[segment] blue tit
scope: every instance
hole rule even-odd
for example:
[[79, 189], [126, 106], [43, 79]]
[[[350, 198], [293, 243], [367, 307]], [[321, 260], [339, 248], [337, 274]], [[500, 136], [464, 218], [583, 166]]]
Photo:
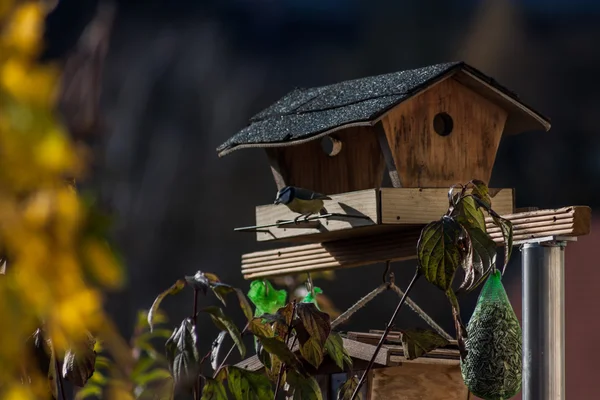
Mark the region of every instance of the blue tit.
[[331, 200], [331, 198], [325, 195], [306, 189], [290, 186], [286, 186], [277, 193], [274, 204], [284, 204], [293, 212], [301, 214], [296, 220], [303, 216], [307, 217], [312, 214], [318, 214], [323, 210], [324, 200]]

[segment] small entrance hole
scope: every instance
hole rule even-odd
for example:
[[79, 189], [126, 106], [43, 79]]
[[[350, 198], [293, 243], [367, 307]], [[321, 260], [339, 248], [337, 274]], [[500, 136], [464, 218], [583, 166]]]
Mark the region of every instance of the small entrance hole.
[[329, 136], [326, 136], [322, 138], [321, 142], [321, 146], [324, 152], [331, 157], [335, 156], [341, 152], [342, 148], [342, 142], [337, 139], [333, 138]]
[[444, 112], [435, 115], [433, 121], [433, 127], [435, 132], [441, 136], [448, 136], [452, 132], [453, 128], [453, 121], [452, 117], [448, 114]]

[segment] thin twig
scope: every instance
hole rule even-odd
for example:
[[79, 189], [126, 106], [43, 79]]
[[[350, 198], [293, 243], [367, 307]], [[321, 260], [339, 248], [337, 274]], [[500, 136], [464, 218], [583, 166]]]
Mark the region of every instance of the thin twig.
[[352, 395], [350, 400], [354, 400], [358, 394], [367, 377], [375, 362], [375, 360], [389, 333], [393, 325], [399, 311], [403, 304], [404, 304], [408, 294], [411, 290], [414, 284], [421, 275], [420, 271], [418, 268], [412, 279], [403, 295], [387, 325], [385, 330], [381, 337], [372, 357], [367, 367], [364, 371]]
[[347, 219], [370, 219], [370, 216], [360, 215], [351, 215], [335, 213], [329, 213], [327, 214], [319, 214], [304, 218], [298, 221], [292, 220], [285, 220], [279, 221], [275, 223], [263, 225], [234, 228], [234, 231], [242, 232], [244, 231], [251, 232], [255, 232], [260, 229], [275, 227], [279, 227], [293, 224], [295, 225], [299, 225], [313, 221], [335, 217]]
[[[197, 322], [198, 314], [197, 310], [198, 300], [198, 295], [199, 289], [194, 288], [193, 311], [193, 324], [195, 328], [194, 332], [196, 337], [196, 346], [198, 346], [199, 339], [198, 338]], [[199, 369], [198, 374], [194, 387], [194, 399], [199, 400], [201, 395], [200, 391], [200, 387], [201, 383], [200, 384], [201, 369]], [[200, 364], [201, 365], [204, 360], [204, 358]]]
[[[236, 345], [234, 342], [233, 344], [218, 367], [215, 371], [213, 375], [213, 379], [215, 379], [218, 374], [233, 351], [235, 349]], [[240, 335], [243, 336], [246, 332], [249, 326], [249, 323], [247, 323], [243, 330], [242, 330]]]
[[[289, 348], [289, 343], [290, 335], [292, 331], [294, 317], [296, 312], [296, 302], [294, 299], [293, 303], [293, 307], [292, 314], [286, 335], [285, 340], [286, 344]], [[286, 365], [282, 362], [281, 362], [279, 371], [275, 390], [274, 397], [273, 399], [276, 400], [280, 385], [281, 385], [281, 381], [283, 373], [284, 365]], [[296, 338], [294, 336], [294, 344]]]
[[61, 372], [60, 363], [57, 356], [55, 351], [55, 375], [57, 387], [57, 390], [60, 390], [60, 395], [62, 400], [67, 400], [67, 398], [65, 394], [64, 387], [62, 380], [62, 374]]

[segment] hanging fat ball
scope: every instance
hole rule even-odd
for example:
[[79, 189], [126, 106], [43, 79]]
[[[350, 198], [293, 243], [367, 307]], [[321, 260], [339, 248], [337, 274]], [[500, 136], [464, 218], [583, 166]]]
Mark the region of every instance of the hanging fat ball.
[[291, 186], [287, 186], [278, 191], [274, 204], [284, 204], [292, 211], [301, 215], [295, 219], [296, 223], [300, 217], [307, 217], [310, 215], [319, 213], [323, 210], [324, 200], [332, 200], [329, 196], [314, 192], [310, 190]]
[[461, 370], [464, 381], [471, 393], [485, 400], [502, 400], [509, 399], [517, 394], [521, 388], [522, 362], [522, 336], [521, 327], [503, 286], [500, 271], [495, 271], [488, 279], [483, 287], [474, 311], [467, 327], [468, 337], [466, 341], [467, 356], [461, 362]]

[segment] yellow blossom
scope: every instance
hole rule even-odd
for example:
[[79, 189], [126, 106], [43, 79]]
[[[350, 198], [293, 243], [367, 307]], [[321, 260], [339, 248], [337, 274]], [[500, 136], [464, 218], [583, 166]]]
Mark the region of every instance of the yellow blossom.
[[8, 26], [4, 35], [4, 40], [8, 46], [14, 47], [19, 51], [32, 55], [38, 52], [40, 47], [40, 37], [43, 31], [44, 17], [44, 11], [41, 7], [40, 2], [28, 1], [17, 7]]

